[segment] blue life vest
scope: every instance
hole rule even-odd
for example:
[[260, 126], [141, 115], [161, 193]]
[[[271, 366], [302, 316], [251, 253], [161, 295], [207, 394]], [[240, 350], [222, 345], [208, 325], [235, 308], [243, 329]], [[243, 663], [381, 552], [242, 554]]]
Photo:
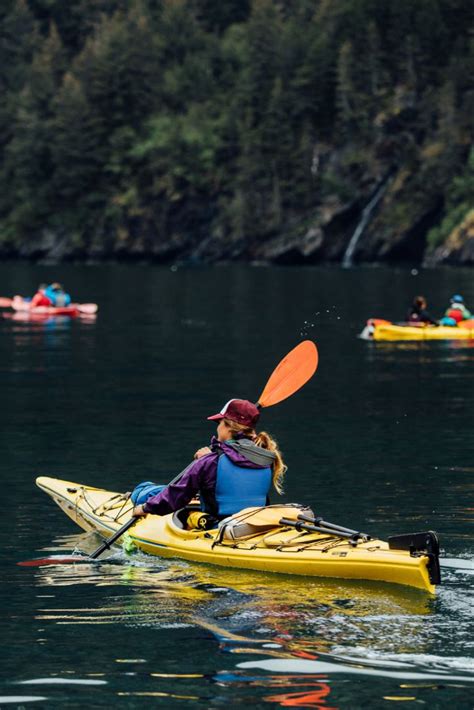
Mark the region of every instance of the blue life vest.
[[245, 508], [263, 506], [267, 505], [267, 498], [270, 490], [272, 478], [272, 467], [258, 469], [241, 467], [233, 463], [227, 455], [223, 454], [218, 459], [217, 478], [215, 495], [218, 508], [219, 517], [231, 515]]
[[69, 306], [71, 302], [71, 298], [69, 294], [62, 291], [57, 291], [53, 290], [49, 285], [45, 291], [45, 295], [49, 298], [52, 303], [53, 307], [65, 307]]
[[448, 316], [444, 316], [439, 322], [442, 326], [456, 327], [457, 326], [457, 322], [455, 319]]

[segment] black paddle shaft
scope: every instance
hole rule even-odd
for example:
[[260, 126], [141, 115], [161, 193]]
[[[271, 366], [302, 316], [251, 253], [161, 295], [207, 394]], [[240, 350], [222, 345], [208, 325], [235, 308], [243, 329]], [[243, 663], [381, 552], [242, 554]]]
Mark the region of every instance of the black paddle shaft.
[[91, 559], [95, 559], [101, 555], [105, 550], [110, 548], [116, 540], [122, 536], [137, 520], [136, 516], [132, 518], [126, 522], [123, 526], [116, 531], [112, 537], [102, 543], [90, 556]]
[[[357, 532], [353, 533], [349, 531], [345, 531], [343, 528], [339, 529], [334, 526], [332, 527], [322, 527], [314, 525], [314, 524], [291, 520], [283, 518], [279, 522], [283, 525], [288, 525], [294, 527], [298, 530], [304, 530], [310, 532], [318, 532], [348, 540], [351, 544], [355, 545], [360, 540], [365, 541], [370, 540], [370, 536]], [[320, 525], [326, 525], [323, 521]], [[301, 518], [304, 516], [299, 516], [297, 517]]]
[[[101, 555], [106, 549], [110, 549], [114, 542], [118, 539], [137, 521], [137, 517], [133, 517], [129, 520], [106, 541], [90, 555], [90, 559], [95, 559]], [[168, 485], [171, 485], [178, 482], [182, 477], [195, 462], [193, 461], [172, 480]]]
[[357, 531], [335, 524], [325, 521], [320, 517], [312, 518], [303, 514], [298, 515], [298, 519], [309, 523], [318, 525], [338, 531], [352, 535], [368, 536], [364, 533]]
[[344, 538], [349, 539], [353, 539], [353, 535], [348, 533], [342, 532], [332, 529], [316, 526], [312, 524], [296, 521], [284, 518], [282, 518], [279, 522], [280, 525], [290, 526], [296, 528], [296, 530], [304, 530], [310, 532], [318, 532], [327, 534], [336, 537]]

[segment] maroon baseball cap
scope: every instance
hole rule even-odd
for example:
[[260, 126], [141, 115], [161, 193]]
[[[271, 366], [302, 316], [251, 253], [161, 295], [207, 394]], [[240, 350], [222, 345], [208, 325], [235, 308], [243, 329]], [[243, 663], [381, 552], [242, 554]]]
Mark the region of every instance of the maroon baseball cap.
[[232, 399], [227, 402], [219, 413], [207, 418], [209, 420], [220, 420], [225, 418], [247, 427], [254, 427], [259, 419], [260, 413], [259, 408], [254, 404], [248, 400], [236, 399]]

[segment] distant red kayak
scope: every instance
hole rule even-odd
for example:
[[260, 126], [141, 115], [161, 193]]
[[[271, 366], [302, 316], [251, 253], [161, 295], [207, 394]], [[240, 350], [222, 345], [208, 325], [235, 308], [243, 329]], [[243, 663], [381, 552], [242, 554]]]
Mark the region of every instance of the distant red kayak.
[[[2, 313], [2, 317], [7, 320], [18, 322], [29, 323], [33, 322], [44, 323], [49, 322], [70, 321], [76, 317], [69, 314], [49, 314], [36, 312], [36, 308], [30, 311], [25, 310], [4, 312]], [[88, 317], [78, 313], [77, 316], [83, 318]]]
[[27, 304], [23, 306], [13, 303], [12, 307], [15, 311], [27, 313], [33, 315], [44, 315], [48, 316], [57, 315], [75, 317], [79, 315], [80, 313], [79, 309], [74, 305], [63, 307], [41, 306], [29, 308]]
[[31, 307], [31, 302], [19, 296], [16, 296], [12, 299], [0, 297], [0, 306], [5, 308], [10, 307], [15, 311], [27, 314], [31, 316], [62, 316], [75, 317], [85, 315], [91, 316], [96, 314], [98, 309], [98, 305], [93, 303], [83, 304], [72, 304], [63, 307], [43, 306]]

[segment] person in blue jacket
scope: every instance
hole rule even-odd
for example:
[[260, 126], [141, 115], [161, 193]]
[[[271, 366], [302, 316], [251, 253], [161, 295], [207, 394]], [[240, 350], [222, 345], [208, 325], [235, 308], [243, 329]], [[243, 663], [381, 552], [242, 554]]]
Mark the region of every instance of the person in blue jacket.
[[[210, 445], [197, 450], [192, 463], [173, 481], [165, 487], [158, 487], [154, 495], [151, 488], [147, 489], [148, 482], [138, 485], [132, 495], [132, 500], [135, 504], [133, 515], [138, 517], [148, 514], [164, 515], [181, 509], [199, 494], [202, 509], [217, 521], [248, 507], [256, 507], [268, 505], [271, 486], [281, 495], [284, 474], [287, 468], [275, 440], [265, 431], [257, 433], [255, 429], [260, 413], [259, 408], [248, 400], [231, 399], [219, 413], [207, 418], [217, 422], [217, 436], [212, 438]], [[145, 500], [141, 497], [143, 492]]]
[[63, 287], [60, 283], [54, 282], [48, 286], [45, 290], [44, 294], [51, 302], [52, 306], [57, 307], [65, 307], [69, 306], [71, 302], [71, 298], [69, 294], [65, 292]]

